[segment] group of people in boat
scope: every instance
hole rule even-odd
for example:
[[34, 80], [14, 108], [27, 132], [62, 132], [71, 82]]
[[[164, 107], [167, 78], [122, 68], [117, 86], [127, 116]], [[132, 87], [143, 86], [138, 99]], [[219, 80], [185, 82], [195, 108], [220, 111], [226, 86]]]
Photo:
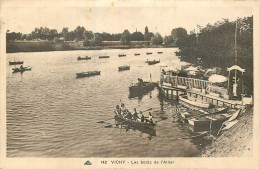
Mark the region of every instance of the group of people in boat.
[[150, 123], [154, 123], [153, 120], [153, 116], [152, 118], [151, 112], [149, 112], [149, 116], [148, 117], [144, 117], [143, 113], [141, 110], [139, 114], [138, 115], [136, 108], [134, 108], [134, 113], [132, 113], [128, 110], [124, 104], [124, 103], [121, 102], [121, 106], [117, 105], [116, 108], [116, 112], [115, 110], [116, 115], [120, 115], [124, 117], [123, 118], [136, 121]]

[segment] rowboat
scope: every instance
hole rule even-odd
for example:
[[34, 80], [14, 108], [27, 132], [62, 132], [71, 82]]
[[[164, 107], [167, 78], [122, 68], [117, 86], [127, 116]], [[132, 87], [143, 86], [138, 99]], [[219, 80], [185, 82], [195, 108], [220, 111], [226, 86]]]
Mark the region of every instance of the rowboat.
[[190, 110], [186, 108], [187, 109], [183, 109], [177, 112], [178, 115], [181, 121], [184, 122], [188, 123], [189, 120], [193, 118], [206, 116], [210, 115], [219, 114], [223, 114], [227, 112], [228, 111], [228, 107], [220, 107], [222, 108], [218, 108], [210, 109], [207, 111], [200, 109]]
[[127, 125], [131, 127], [132, 126], [139, 126], [143, 127], [154, 128], [156, 125], [156, 123], [145, 122], [141, 122], [137, 120], [129, 119], [125, 118], [121, 115], [116, 114], [114, 117], [116, 121], [122, 124]]
[[125, 57], [127, 55], [125, 54], [120, 54], [117, 56], [121, 57]]
[[188, 119], [188, 122], [190, 126], [191, 127], [193, 132], [196, 132], [207, 131], [219, 129], [222, 126], [223, 122], [227, 121], [232, 115], [233, 114], [224, 113], [226, 114], [213, 114], [201, 116], [193, 117]]
[[180, 95], [179, 98], [179, 102], [182, 103], [191, 105], [196, 107], [203, 108], [208, 108], [209, 107], [209, 103], [206, 103], [194, 101], [188, 99], [187, 95]]
[[164, 52], [157, 52], [157, 54], [162, 54]]
[[118, 67], [118, 71], [129, 70], [130, 70], [130, 66], [126, 65], [127, 66], [122, 66]]
[[22, 64], [25, 62], [21, 61], [9, 61], [9, 65], [13, 65]]
[[100, 59], [105, 58], [109, 58], [111, 56], [105, 56], [107, 55], [103, 56], [99, 56]]
[[92, 58], [87, 56], [85, 57], [80, 57], [80, 56], [76, 59], [81, 60], [90, 60]]
[[152, 54], [152, 52], [148, 52], [145, 54], [150, 55]]
[[133, 55], [137, 56], [141, 54], [140, 53], [136, 53]]
[[20, 72], [28, 71], [32, 69], [31, 67], [24, 67], [22, 68], [15, 68], [11, 69], [13, 70], [13, 73]]
[[153, 65], [159, 63], [160, 63], [160, 58], [157, 62], [157, 60], [151, 61], [147, 61], [148, 65]]
[[88, 72], [77, 73], [76, 75], [76, 78], [88, 77], [93, 76], [100, 75], [100, 72], [102, 71], [90, 71]]

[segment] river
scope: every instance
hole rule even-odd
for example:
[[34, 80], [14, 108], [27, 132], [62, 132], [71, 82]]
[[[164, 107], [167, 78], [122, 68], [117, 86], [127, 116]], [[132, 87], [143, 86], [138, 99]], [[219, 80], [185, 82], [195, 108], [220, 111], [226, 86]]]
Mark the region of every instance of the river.
[[[147, 49], [129, 49], [125, 50], [119, 49], [85, 51], [59, 51], [47, 52], [13, 53], [7, 54], [7, 93], [6, 101], [7, 105], [7, 157], [69, 157], [73, 158], [86, 157], [190, 157], [195, 156], [201, 152], [201, 146], [193, 140], [189, 139], [185, 139], [179, 140], [174, 138], [190, 136], [190, 132], [179, 123], [173, 121], [173, 114], [171, 110], [172, 104], [161, 101], [158, 97], [158, 90], [156, 89], [141, 98], [128, 98], [129, 92], [128, 88], [132, 83], [136, 83], [138, 78], [142, 78], [145, 80], [150, 80], [150, 74], [153, 81], [159, 81], [160, 71], [160, 66], [175, 66], [180, 64], [179, 58], [175, 54], [176, 48], [151, 48]], [[114, 123], [114, 109], [121, 99], [131, 112], [135, 107], [139, 111], [144, 111], [150, 109], [155, 121], [158, 121], [155, 129], [156, 135], [151, 137], [147, 133], [143, 133], [138, 130], [127, 130], [123, 128], [119, 128], [114, 125], [107, 127], [106, 126]], [[19, 60], [24, 61], [24, 66], [31, 66], [33, 70], [22, 73], [12, 73], [12, 69], [16, 66], [9, 66], [8, 61]], [[100, 70], [102, 75], [76, 79], [76, 73], [82, 72], [96, 70]], [[160, 59], [161, 63], [149, 66], [145, 62], [146, 58], [147, 60]], [[131, 69], [127, 71], [118, 72], [118, 66], [130, 65]], [[87, 55], [93, 59], [77, 61], [78, 56], [83, 57]], [[107, 54], [111, 57], [107, 59], [99, 59], [98, 56]], [[126, 57], [118, 57], [118, 54], [126, 54]], [[146, 55], [146, 52], [154, 52], [150, 55]], [[140, 56], [134, 56], [134, 53], [140, 53]], [[164, 54], [156, 54], [161, 50]]]

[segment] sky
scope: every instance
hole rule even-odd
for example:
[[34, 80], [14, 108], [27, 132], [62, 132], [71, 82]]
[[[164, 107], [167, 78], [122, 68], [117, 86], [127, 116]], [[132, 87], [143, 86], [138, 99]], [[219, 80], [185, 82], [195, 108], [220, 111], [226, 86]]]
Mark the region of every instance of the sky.
[[85, 7], [75, 6], [71, 7], [65, 6], [43, 6], [29, 5], [19, 6], [10, 6], [5, 8], [5, 27], [12, 32], [19, 32], [27, 34], [32, 32], [35, 27], [47, 27], [51, 29], [57, 29], [59, 33], [64, 27], [68, 27], [70, 31], [75, 29], [78, 26], [83, 26], [88, 30], [95, 32], [122, 33], [127, 28], [131, 33], [137, 30], [138, 31], [144, 32], [145, 26], [148, 26], [150, 32], [154, 33], [158, 32], [162, 35], [169, 35], [173, 28], [181, 27], [185, 28], [188, 32], [196, 28], [197, 24], [201, 26], [205, 26], [209, 23], [213, 25], [216, 21], [220, 21], [224, 18], [234, 20], [238, 17], [242, 17], [253, 16], [252, 8], [248, 7], [242, 7], [220, 6], [216, 7], [210, 6], [194, 6], [190, 5], [186, 6], [170, 6], [156, 7], [152, 6], [124, 7], [111, 6], [107, 7]]

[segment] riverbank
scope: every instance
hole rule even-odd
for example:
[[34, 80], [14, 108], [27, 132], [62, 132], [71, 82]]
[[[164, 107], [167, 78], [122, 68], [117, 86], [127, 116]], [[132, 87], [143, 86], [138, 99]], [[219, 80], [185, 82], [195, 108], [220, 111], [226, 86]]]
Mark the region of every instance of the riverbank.
[[200, 156], [203, 157], [252, 157], [253, 153], [253, 108], [252, 108], [242, 111], [242, 116], [240, 116], [239, 121], [237, 124], [230, 129], [224, 132], [223, 134], [218, 137], [214, 139], [212, 144], [206, 147]]
[[9, 53], [28, 52], [36, 52], [55, 51], [59, 51], [78, 50], [94, 50], [113, 49], [122, 49], [141, 48], [172, 48], [175, 46], [171, 46], [151, 45], [148, 46], [144, 45], [119, 45], [99, 46], [85, 46], [84, 47], [83, 42], [60, 42], [42, 41], [20, 41], [16, 42], [14, 41], [8, 41], [6, 45], [6, 52]]

